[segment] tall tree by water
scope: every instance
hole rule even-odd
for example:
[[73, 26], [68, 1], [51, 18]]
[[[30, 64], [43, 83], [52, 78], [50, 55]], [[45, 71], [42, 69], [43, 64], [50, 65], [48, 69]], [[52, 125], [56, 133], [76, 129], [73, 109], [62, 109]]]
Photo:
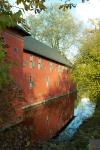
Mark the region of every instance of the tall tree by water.
[[77, 83], [77, 85], [79, 92], [80, 93], [86, 96], [88, 96], [92, 99], [97, 99], [97, 97], [100, 97], [100, 30], [99, 25], [96, 29], [90, 30], [88, 32], [84, 38], [84, 39], [81, 44], [80, 51], [76, 59], [73, 69], [73, 77]]
[[71, 46], [76, 44], [78, 40], [79, 36], [79, 32], [80, 26], [69, 11], [66, 11], [66, 12], [59, 9], [59, 4], [55, 4], [55, 5], [52, 6], [52, 5], [48, 7], [46, 11], [42, 13], [37, 16], [32, 15], [28, 17], [28, 22], [31, 29], [31, 33], [33, 37], [45, 43], [50, 46], [59, 50], [65, 51], [69, 49]]

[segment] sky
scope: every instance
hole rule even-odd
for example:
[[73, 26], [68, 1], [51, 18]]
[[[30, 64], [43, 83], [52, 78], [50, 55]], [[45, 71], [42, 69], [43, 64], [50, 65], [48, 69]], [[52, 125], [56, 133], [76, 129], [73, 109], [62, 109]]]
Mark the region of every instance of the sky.
[[91, 1], [81, 4], [83, 3], [79, 3], [76, 8], [76, 14], [80, 19], [81, 20], [85, 22], [86, 22], [90, 19], [94, 19], [99, 18], [100, 20], [100, 0], [89, 0]]

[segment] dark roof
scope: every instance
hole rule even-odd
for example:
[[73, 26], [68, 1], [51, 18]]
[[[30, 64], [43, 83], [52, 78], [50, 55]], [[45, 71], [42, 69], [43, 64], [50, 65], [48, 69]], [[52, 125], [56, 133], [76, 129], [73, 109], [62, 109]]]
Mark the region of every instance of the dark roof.
[[15, 28], [24, 33], [28, 36], [31, 34], [28, 32], [22, 27], [18, 25], [15, 27]]
[[36, 54], [44, 57], [57, 62], [71, 67], [72, 65], [69, 60], [65, 57], [63, 56], [65, 55], [61, 55], [61, 53], [57, 50], [53, 48], [51, 48], [48, 46], [35, 39], [34, 39], [30, 36], [26, 36], [24, 39], [24, 50], [25, 50], [29, 52], [34, 53]]
[[22, 27], [18, 25], [17, 25], [13, 27], [10, 27], [10, 29], [16, 30], [23, 34], [25, 36], [30, 36], [30, 33], [28, 32]]

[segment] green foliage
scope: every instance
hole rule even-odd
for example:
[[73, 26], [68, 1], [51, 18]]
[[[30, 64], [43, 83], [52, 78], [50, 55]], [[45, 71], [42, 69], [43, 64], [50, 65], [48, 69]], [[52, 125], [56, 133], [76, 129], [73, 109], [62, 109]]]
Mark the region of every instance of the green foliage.
[[79, 55], [78, 55], [73, 68], [73, 77], [74, 79], [77, 83], [77, 87], [79, 91], [79, 93], [84, 95], [85, 93], [85, 96], [89, 96], [90, 98], [95, 99], [99, 96], [100, 96], [100, 30], [96, 30], [91, 33], [88, 33], [81, 44], [80, 52]]
[[59, 10], [59, 4], [54, 4], [56, 5], [50, 6], [48, 7], [46, 11], [42, 13], [37, 16], [36, 17], [31, 15], [31, 16], [28, 17], [28, 22], [31, 29], [31, 33], [33, 37], [45, 43], [51, 47], [61, 50], [65, 51], [69, 49], [71, 46], [76, 44], [78, 40], [79, 36], [78, 35], [80, 29], [79, 25], [80, 26], [73, 17], [70, 12], [67, 11], [65, 12], [61, 10]]
[[21, 21], [21, 17], [20, 19], [21, 14], [21, 10], [19, 10], [16, 12], [14, 12], [16, 13], [12, 12], [11, 8], [12, 10], [12, 7], [8, 1], [2, 0], [0, 2], [0, 31], [1, 31], [7, 27], [14, 26], [16, 25], [16, 23]]
[[41, 11], [46, 9], [46, 6], [44, 4], [45, 0], [24, 0], [26, 1], [22, 0], [16, 0], [17, 5], [19, 5], [21, 2], [24, 6], [24, 8], [26, 11], [31, 10], [35, 10], [36, 14], [38, 12], [39, 13]]
[[7, 48], [2, 37], [2, 34], [1, 34], [3, 30], [4, 30], [8, 27], [12, 27], [16, 25], [17, 23], [22, 21], [21, 15], [21, 13], [22, 15], [21, 10], [19, 10], [16, 12], [12, 12], [12, 6], [9, 2], [5, 0], [1, 0], [0, 3], [0, 89], [10, 81], [7, 73], [9, 68], [11, 65], [11, 63], [6, 60], [6, 51], [5, 49]]
[[6, 52], [5, 49], [6, 45], [5, 45], [3, 40], [4, 39], [0, 38], [0, 90], [2, 87], [3, 86], [9, 82], [9, 78], [7, 74], [7, 72], [11, 64], [9, 62], [8, 64], [6, 58], [5, 60], [6, 56]]
[[[68, 0], [71, 2], [66, 1], [65, 2], [64, 4], [59, 6], [59, 9], [63, 9], [61, 10], [65, 11], [69, 9], [74, 8], [78, 5], [77, 4], [72, 2], [70, 1], [72, 0]], [[82, 4], [83, 3], [87, 1], [90, 1], [88, 0], [82, 0]]]
[[[21, 20], [21, 10], [19, 10], [16, 12], [12, 12], [12, 7], [9, 2], [5, 0], [1, 0], [0, 3], [0, 33], [5, 29], [8, 27], [14, 26], [18, 23], [16, 22], [20, 22]], [[4, 41], [1, 34], [0, 35], [0, 89], [5, 85], [8, 83], [9, 83], [9, 78], [7, 74], [7, 72], [9, 68], [11, 65], [6, 59], [6, 44], [5, 46]]]

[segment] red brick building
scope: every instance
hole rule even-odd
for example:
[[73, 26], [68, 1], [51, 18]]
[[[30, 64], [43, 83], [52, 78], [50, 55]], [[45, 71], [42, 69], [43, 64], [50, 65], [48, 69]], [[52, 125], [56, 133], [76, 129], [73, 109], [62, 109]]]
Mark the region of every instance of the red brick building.
[[75, 84], [71, 81], [70, 76], [71, 64], [60, 52], [55, 49], [51, 48], [40, 42], [34, 39], [24, 30], [18, 26], [18, 27], [6, 30], [3, 35], [6, 43], [10, 46], [7, 50], [7, 56], [9, 60], [11, 60], [17, 64], [12, 67], [9, 72], [10, 76], [13, 78], [23, 91], [25, 100], [22, 102], [18, 99], [12, 100], [12, 106], [15, 108], [16, 112], [9, 121], [10, 126], [16, 123], [22, 122], [26, 125], [33, 127], [33, 137], [40, 140], [52, 138], [74, 115], [74, 101], [76, 97], [74, 93], [76, 89]]

